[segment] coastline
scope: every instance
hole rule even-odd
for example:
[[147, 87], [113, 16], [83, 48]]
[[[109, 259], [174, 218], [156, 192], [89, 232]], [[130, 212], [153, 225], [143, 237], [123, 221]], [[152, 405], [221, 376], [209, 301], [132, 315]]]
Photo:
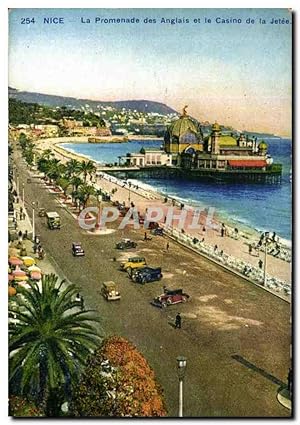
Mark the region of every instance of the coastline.
[[[261, 250], [257, 256], [249, 256], [248, 251], [249, 244], [257, 243], [261, 234], [255, 229], [251, 227], [246, 228], [240, 223], [227, 221], [218, 215], [214, 215], [213, 220], [216, 228], [198, 232], [188, 231], [188, 234], [199, 239], [205, 238], [205, 242], [212, 246], [217, 245], [219, 249], [230, 255], [242, 261], [246, 261], [256, 268], [259, 259], [264, 260], [264, 256]], [[144, 186], [142, 182], [136, 181], [132, 185], [130, 198], [142, 212], [150, 206], [160, 206], [164, 208], [174, 205], [176, 210], [180, 211], [180, 198], [168, 196], [168, 202], [164, 204], [164, 199], [166, 195], [156, 190], [148, 185]], [[97, 166], [99, 164], [89, 157], [71, 152], [58, 144], [74, 142], [68, 138], [58, 139], [41, 139], [38, 146], [42, 150], [51, 148], [54, 152], [55, 156], [63, 162], [73, 159], [80, 161], [92, 160]], [[117, 193], [112, 196], [113, 201], [118, 200], [127, 204], [128, 200], [128, 186], [124, 187], [124, 182], [102, 171], [96, 182], [98, 186], [107, 192], [111, 193], [112, 189], [117, 189]], [[268, 254], [267, 256], [268, 272], [277, 277], [283, 281], [291, 283], [291, 265], [287, 262]], [[228, 233], [228, 237], [220, 238], [220, 231], [221, 223], [225, 224]], [[279, 240], [286, 250], [290, 251], [290, 241]], [[185, 208], [191, 216], [194, 206], [185, 204]], [[235, 238], [234, 230], [234, 226], [239, 229], [238, 239]], [[138, 190], [133, 189], [135, 185], [138, 185]], [[81, 139], [76, 141], [80, 143]]]

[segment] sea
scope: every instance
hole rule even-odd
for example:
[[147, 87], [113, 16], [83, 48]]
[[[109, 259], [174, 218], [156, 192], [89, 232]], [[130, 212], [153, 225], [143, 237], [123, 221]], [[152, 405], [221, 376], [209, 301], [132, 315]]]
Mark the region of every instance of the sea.
[[[255, 184], [235, 183], [231, 184], [225, 183], [211, 183], [178, 179], [167, 180], [146, 178], [138, 181], [139, 186], [154, 190], [176, 199], [186, 204], [204, 208], [209, 207], [214, 209], [219, 219], [244, 231], [250, 231], [254, 229], [259, 232], [266, 231], [274, 232], [283, 239], [290, 241], [292, 237], [292, 145], [291, 139], [275, 138], [264, 138], [269, 147], [268, 151], [273, 158], [275, 163], [281, 163], [283, 167], [282, 179], [280, 184]], [[77, 154], [84, 155], [100, 164], [107, 163], [118, 163], [118, 156], [124, 156], [129, 152], [138, 152], [143, 147], [161, 147], [163, 140], [135, 140], [124, 143], [90, 144], [68, 143], [60, 144], [63, 148]]]

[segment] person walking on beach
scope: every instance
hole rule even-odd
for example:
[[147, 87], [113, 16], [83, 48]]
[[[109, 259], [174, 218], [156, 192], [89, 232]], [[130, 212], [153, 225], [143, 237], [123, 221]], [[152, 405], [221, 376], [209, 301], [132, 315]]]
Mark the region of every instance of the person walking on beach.
[[169, 249], [169, 242], [167, 242], [166, 247], [166, 251], [170, 250]]
[[224, 223], [222, 223], [221, 232], [221, 237], [224, 237], [225, 235], [225, 227]]
[[181, 324], [182, 320], [180, 314], [181, 313], [177, 313], [175, 320], [175, 328], [177, 328], [181, 329]]
[[249, 255], [252, 255], [252, 245], [249, 244]]

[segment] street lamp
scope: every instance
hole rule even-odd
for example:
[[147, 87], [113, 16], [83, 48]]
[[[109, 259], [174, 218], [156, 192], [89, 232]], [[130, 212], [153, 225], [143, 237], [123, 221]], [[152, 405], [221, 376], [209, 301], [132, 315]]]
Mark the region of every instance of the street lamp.
[[32, 202], [32, 238], [34, 242], [35, 240], [35, 202]]
[[266, 286], [267, 280], [267, 244], [272, 240], [267, 236], [269, 236], [269, 232], [265, 232], [264, 237], [265, 248], [264, 253], [264, 286]]
[[25, 207], [25, 187], [24, 189], [25, 186], [23, 182], [22, 187], [22, 197], [23, 207]]
[[178, 416], [181, 417], [183, 417], [183, 382], [185, 374], [186, 366], [187, 362], [186, 358], [182, 356], [178, 356], [177, 359], [178, 370], [179, 384], [179, 412]]

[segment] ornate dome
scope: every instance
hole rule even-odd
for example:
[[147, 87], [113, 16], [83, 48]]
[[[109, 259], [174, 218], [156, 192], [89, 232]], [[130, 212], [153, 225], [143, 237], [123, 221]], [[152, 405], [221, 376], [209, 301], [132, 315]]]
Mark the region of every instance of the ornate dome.
[[268, 148], [268, 146], [266, 142], [262, 140], [259, 144], [258, 147], [259, 150], [267, 150]]
[[170, 126], [167, 131], [167, 138], [174, 140], [175, 138], [180, 143], [186, 144], [195, 143], [199, 143], [202, 139], [202, 134], [201, 130], [200, 123], [188, 116], [182, 115], [179, 119], [175, 120]]

